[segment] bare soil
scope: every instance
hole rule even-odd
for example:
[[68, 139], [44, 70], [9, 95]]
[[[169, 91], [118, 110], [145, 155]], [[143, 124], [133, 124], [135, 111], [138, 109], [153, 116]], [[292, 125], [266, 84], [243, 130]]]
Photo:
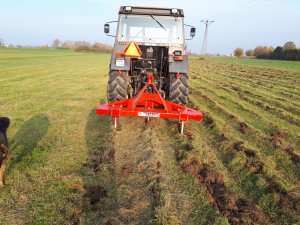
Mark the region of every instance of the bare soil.
[[[194, 175], [196, 180], [198, 184], [201, 188], [205, 188], [207, 192], [211, 198], [212, 203], [219, 211], [223, 216], [227, 218], [230, 224], [249, 224], [249, 222], [253, 222], [261, 224], [270, 224], [268, 216], [254, 206], [248, 201], [244, 199], [238, 197], [231, 191], [227, 188], [222, 174], [212, 169], [206, 164], [202, 164], [198, 161], [194, 159], [190, 160], [183, 161], [182, 166], [183, 170]], [[251, 219], [246, 217], [251, 213]]]

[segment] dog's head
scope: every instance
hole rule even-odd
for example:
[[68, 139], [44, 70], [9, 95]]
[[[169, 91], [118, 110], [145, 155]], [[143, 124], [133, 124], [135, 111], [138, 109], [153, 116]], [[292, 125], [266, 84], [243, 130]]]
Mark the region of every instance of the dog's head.
[[0, 117], [0, 158], [5, 157], [7, 155], [8, 151], [8, 144], [6, 132], [10, 124], [10, 119], [6, 117]]

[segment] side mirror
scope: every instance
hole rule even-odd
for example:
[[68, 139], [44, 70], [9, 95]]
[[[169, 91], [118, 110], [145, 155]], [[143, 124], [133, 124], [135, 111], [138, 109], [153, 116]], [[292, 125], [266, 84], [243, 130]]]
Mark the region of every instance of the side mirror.
[[190, 37], [193, 38], [195, 36], [196, 28], [192, 27], [190, 30]]
[[107, 22], [104, 26], [104, 33], [108, 34], [110, 30], [110, 26]]

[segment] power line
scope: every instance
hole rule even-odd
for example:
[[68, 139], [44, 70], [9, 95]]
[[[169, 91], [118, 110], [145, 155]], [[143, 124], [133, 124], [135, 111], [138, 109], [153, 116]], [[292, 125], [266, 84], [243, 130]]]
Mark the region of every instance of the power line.
[[202, 47], [202, 51], [201, 54], [204, 55], [206, 54], [207, 48], [207, 44], [208, 30], [208, 26], [215, 21], [204, 20], [199, 21], [205, 24], [205, 31], [203, 43]]

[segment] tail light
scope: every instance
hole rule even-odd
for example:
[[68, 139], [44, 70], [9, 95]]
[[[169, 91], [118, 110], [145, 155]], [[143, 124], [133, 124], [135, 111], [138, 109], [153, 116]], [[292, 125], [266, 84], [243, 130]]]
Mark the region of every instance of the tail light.
[[174, 61], [183, 61], [184, 60], [184, 56], [183, 55], [179, 56], [175, 56], [175, 54], [173, 57]]
[[115, 53], [117, 59], [118, 58], [124, 58], [125, 56], [126, 55], [118, 51]]
[[176, 50], [173, 52], [174, 56], [173, 57], [174, 61], [183, 61], [184, 60], [184, 56], [182, 55], [182, 51], [178, 50]]

